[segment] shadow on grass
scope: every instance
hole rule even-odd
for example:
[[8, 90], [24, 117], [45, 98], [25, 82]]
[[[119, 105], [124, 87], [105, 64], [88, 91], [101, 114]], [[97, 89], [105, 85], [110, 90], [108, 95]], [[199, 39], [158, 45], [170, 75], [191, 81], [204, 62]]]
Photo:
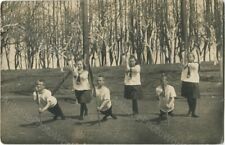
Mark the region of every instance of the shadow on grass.
[[67, 118], [75, 119], [79, 119], [80, 116], [78, 115], [74, 115], [76, 116], [64, 116]]
[[187, 114], [174, 114], [174, 117], [187, 117]]
[[63, 102], [64, 101], [71, 104], [77, 104], [77, 100], [73, 98], [63, 98]]
[[[174, 112], [173, 117], [187, 117], [186, 114], [179, 114], [175, 113]], [[157, 115], [158, 117], [159, 113], [151, 113], [149, 114]]]
[[114, 115], [122, 117], [132, 117], [134, 115], [132, 114], [114, 114]]
[[46, 124], [51, 123], [57, 120], [52, 119], [48, 119], [50, 120], [46, 120], [41, 122], [37, 121], [39, 122], [34, 122], [26, 124], [24, 124], [18, 125], [21, 127], [33, 128], [38, 127], [43, 124]]
[[[169, 121], [171, 117], [172, 116], [168, 116], [168, 118], [160, 118], [159, 116], [151, 119], [147, 118], [139, 118], [134, 120], [137, 122], [146, 124], [147, 123], [157, 124], [156, 125], [167, 123], [167, 125]], [[173, 114], [175, 115], [171, 118], [176, 117], [187, 117], [186, 114]], [[152, 113], [150, 114], [159, 115], [159, 113], [158, 113]]]
[[100, 121], [101, 120], [95, 120], [93, 121], [83, 122], [79, 121], [81, 122], [76, 122], [75, 125], [87, 125], [91, 126], [95, 125], [99, 125], [104, 122]]
[[160, 113], [150, 113], [148, 114], [155, 115], [159, 116]]
[[139, 118], [135, 120], [137, 122], [146, 124], [147, 123], [159, 124], [161, 121], [162, 120], [158, 117], [150, 119], [145, 119]]

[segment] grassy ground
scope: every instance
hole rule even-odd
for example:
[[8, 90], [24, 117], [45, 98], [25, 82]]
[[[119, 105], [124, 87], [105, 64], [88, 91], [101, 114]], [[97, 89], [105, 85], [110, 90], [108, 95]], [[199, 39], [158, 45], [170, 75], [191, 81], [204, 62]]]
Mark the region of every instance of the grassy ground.
[[[88, 104], [89, 114], [84, 121], [78, 121], [79, 105], [71, 103], [68, 99], [73, 97], [71, 90], [71, 78], [66, 81], [57, 93], [56, 96], [66, 116], [66, 120], [51, 121], [52, 115], [47, 112], [43, 113], [41, 117], [43, 121], [43, 125], [38, 125], [38, 120], [37, 106], [32, 100], [31, 93], [33, 89], [34, 80], [41, 78], [47, 80], [47, 86], [52, 90], [67, 72], [62, 73], [58, 70], [40, 70], [18, 71], [2, 71], [1, 82], [2, 99], [1, 100], [1, 139], [3, 143], [221, 143], [223, 140], [223, 109], [224, 105], [223, 98], [223, 88], [219, 83], [219, 67], [207, 63], [201, 65], [201, 80], [200, 87], [202, 96], [198, 101], [197, 113], [201, 116], [197, 119], [183, 116], [187, 111], [187, 104], [185, 99], [180, 96], [180, 65], [148, 65], [142, 66], [142, 76], [144, 99], [139, 102], [140, 114], [136, 117], [131, 117], [131, 101], [123, 99], [123, 69], [120, 67], [105, 67], [93, 70], [95, 75], [101, 74], [106, 77], [106, 83], [111, 90], [113, 105], [113, 112], [118, 116], [117, 120], [110, 119], [99, 126], [97, 119], [97, 114], [95, 109], [95, 100]], [[159, 74], [162, 71], [166, 71], [170, 76], [169, 80], [175, 88], [178, 95], [178, 99], [176, 99], [175, 116], [169, 118], [169, 121], [157, 122], [158, 112], [158, 103], [154, 96], [154, 89], [158, 82]]]

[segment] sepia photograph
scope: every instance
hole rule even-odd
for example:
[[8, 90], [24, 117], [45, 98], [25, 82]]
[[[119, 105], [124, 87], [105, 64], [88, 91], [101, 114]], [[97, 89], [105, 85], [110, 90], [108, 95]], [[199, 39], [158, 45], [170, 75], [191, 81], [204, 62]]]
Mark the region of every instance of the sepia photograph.
[[224, 35], [225, 9], [223, 0], [16, 0], [1, 1], [0, 25], [1, 31], [1, 57], [0, 61], [1, 71], [1, 127], [0, 131], [2, 144], [224, 144]]

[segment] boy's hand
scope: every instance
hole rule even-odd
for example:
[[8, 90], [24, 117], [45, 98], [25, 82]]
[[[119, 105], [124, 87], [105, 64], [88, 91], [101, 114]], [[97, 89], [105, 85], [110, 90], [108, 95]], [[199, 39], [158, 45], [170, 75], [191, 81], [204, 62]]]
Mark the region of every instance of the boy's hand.
[[38, 109], [39, 113], [41, 113], [45, 111], [41, 108]]

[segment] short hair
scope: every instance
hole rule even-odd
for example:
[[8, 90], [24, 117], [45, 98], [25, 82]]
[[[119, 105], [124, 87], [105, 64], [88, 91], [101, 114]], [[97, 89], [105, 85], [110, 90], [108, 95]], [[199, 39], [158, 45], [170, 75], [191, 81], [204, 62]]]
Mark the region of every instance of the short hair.
[[132, 59], [136, 60], [135, 61], [135, 65], [139, 64], [137, 59], [134, 55], [130, 55], [129, 60]]
[[187, 56], [192, 55], [194, 58], [195, 60], [195, 56], [193, 52], [189, 52], [187, 55]]
[[133, 60], [137, 61], [136, 57], [134, 55], [130, 55], [129, 59], [135, 59]]
[[41, 79], [37, 80], [35, 83], [36, 85], [40, 82], [44, 83], [42, 84], [45, 85], [45, 81]]
[[168, 82], [168, 77], [166, 73], [164, 72], [161, 73], [161, 74], [160, 80], [161, 82], [164, 77]]
[[98, 77], [102, 77], [104, 80], [104, 76], [102, 75], [98, 75]]
[[84, 71], [85, 69], [86, 71], [87, 67], [86, 64], [85, 64], [83, 59], [78, 59], [76, 63], [78, 63], [80, 60], [82, 63]]

